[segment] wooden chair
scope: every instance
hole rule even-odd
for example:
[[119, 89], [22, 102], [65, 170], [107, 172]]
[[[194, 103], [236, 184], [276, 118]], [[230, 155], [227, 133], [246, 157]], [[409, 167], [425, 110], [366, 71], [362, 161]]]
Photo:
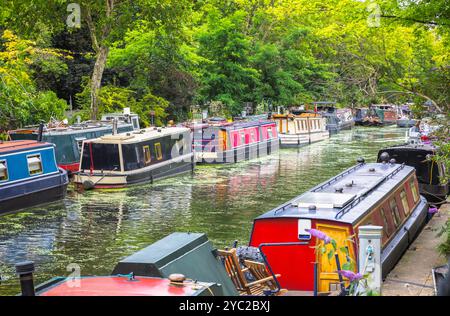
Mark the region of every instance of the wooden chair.
[[[277, 287], [274, 276], [269, 275], [264, 264], [258, 262], [248, 261], [249, 265], [247, 268], [241, 268], [238, 258], [236, 254], [236, 249], [229, 250], [218, 250], [217, 253], [221, 258], [227, 272], [240, 295], [265, 295], [264, 291], [272, 290], [276, 290]], [[244, 272], [250, 272], [256, 279], [256, 281], [248, 282], [245, 276]], [[281, 291], [275, 294], [280, 294], [285, 293], [285, 291]]]

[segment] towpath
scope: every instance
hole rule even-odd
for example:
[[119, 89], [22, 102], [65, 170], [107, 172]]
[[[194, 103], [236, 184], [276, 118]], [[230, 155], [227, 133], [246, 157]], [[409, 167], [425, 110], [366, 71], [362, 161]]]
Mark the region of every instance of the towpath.
[[446, 259], [438, 252], [437, 247], [443, 241], [444, 236], [439, 237], [437, 236], [449, 217], [450, 211], [450, 204], [445, 204], [440, 208], [439, 212], [433, 217], [403, 256], [394, 269], [390, 272], [382, 286], [382, 296], [430, 296], [435, 295], [433, 280], [431, 269], [436, 266], [442, 265], [446, 263]]

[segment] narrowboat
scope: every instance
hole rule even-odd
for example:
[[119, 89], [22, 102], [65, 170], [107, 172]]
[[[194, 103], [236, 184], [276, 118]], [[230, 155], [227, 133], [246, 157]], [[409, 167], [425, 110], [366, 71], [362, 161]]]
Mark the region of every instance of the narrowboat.
[[61, 199], [65, 197], [68, 181], [68, 176], [66, 171], [57, 167], [55, 159], [55, 148], [53, 144], [28, 140], [22, 140], [20, 141], [12, 141], [0, 142], [0, 214], [9, 212]]
[[326, 129], [332, 134], [338, 133], [342, 130], [346, 130], [351, 129], [354, 124], [353, 118], [352, 114], [351, 109], [338, 109], [334, 106], [335, 102], [315, 102], [315, 111], [320, 113], [326, 118], [327, 122]]
[[213, 118], [204, 123], [195, 123], [188, 126], [192, 129], [193, 148], [197, 163], [235, 163], [269, 155], [277, 151], [279, 147], [277, 130], [275, 122], [268, 120], [260, 120], [231, 122], [218, 118]]
[[[56, 159], [58, 166], [66, 170], [70, 173], [76, 172], [79, 168], [80, 155], [82, 143], [84, 140], [96, 138], [112, 133], [113, 127], [111, 121], [101, 121], [97, 122], [89, 121], [74, 124], [69, 126], [62, 124], [63, 125], [48, 124], [45, 126], [42, 136], [42, 140], [56, 145]], [[22, 129], [14, 130], [8, 132], [10, 140], [37, 140], [38, 136], [38, 127], [31, 127]], [[134, 130], [134, 123], [128, 122], [119, 122], [116, 130], [120, 133]]]
[[339, 263], [353, 262], [353, 270], [358, 269], [358, 234], [358, 227], [365, 225], [383, 226], [382, 249], [382, 273], [383, 279], [394, 266], [425, 223], [428, 209], [426, 199], [420, 196], [414, 168], [394, 161], [379, 163], [365, 163], [363, 159], [358, 159], [359, 163], [338, 175], [255, 219], [250, 238], [249, 246], [258, 247], [267, 259], [273, 273], [283, 275], [279, 280], [281, 287], [289, 290], [329, 292], [339, 288], [340, 280], [337, 272], [338, 268], [335, 260], [328, 260], [327, 254], [314, 249], [320, 239], [311, 235], [311, 229], [319, 230], [337, 242], [338, 246], [347, 249], [347, 253], [339, 252]]
[[350, 130], [355, 124], [355, 123], [353, 119], [352, 110], [348, 108], [344, 108], [342, 109], [337, 109], [336, 114], [337, 112], [339, 130]]
[[445, 176], [445, 165], [442, 163], [437, 163], [432, 160], [438, 149], [431, 144], [423, 144], [405, 144], [393, 146], [382, 149], [378, 152], [378, 161], [381, 162], [383, 158], [387, 155], [399, 162], [415, 168], [420, 194], [424, 196], [429, 202], [440, 204], [445, 201], [447, 196], [449, 193], [449, 183], [442, 183], [440, 179]]
[[326, 119], [321, 114], [308, 111], [297, 111], [290, 114], [274, 114], [273, 117], [277, 125], [280, 141], [280, 147], [298, 147], [307, 145], [328, 139], [330, 135], [326, 128]]
[[380, 119], [383, 125], [391, 125], [396, 124], [397, 120], [399, 116], [397, 112], [397, 108], [395, 105], [385, 104], [374, 104], [369, 107], [374, 110], [376, 114]]
[[191, 146], [190, 129], [181, 127], [159, 128], [154, 127], [131, 132], [103, 136], [99, 138], [83, 141], [79, 172], [74, 175], [74, 182], [77, 187], [85, 189], [102, 188], [115, 188], [143, 182], [152, 182], [157, 179], [171, 176], [193, 170], [195, 164]]

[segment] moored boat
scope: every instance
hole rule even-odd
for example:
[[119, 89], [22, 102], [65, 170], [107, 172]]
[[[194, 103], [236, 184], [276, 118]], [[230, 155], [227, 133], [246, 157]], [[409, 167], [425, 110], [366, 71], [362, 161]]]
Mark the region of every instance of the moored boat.
[[[316, 252], [314, 247], [319, 243], [319, 238], [312, 235], [311, 229], [318, 230], [335, 240], [339, 246], [347, 249], [346, 253], [340, 252], [338, 256], [341, 263], [358, 263], [357, 237], [358, 227], [365, 225], [377, 225], [383, 227], [381, 258], [383, 278], [391, 270], [426, 222], [428, 206], [425, 199], [419, 195], [418, 186], [414, 168], [390, 162], [365, 164], [362, 159], [357, 165], [255, 219], [250, 238], [250, 246], [258, 247], [267, 259], [273, 273], [283, 275], [279, 280], [280, 286], [289, 290], [304, 291], [312, 291], [315, 287], [320, 292], [328, 292], [339, 288], [341, 282], [338, 273], [337, 260], [328, 260], [328, 253]], [[315, 262], [317, 262], [317, 273], [315, 278]], [[357, 265], [353, 264], [353, 270], [357, 269]]]
[[380, 162], [386, 154], [400, 163], [404, 163], [415, 168], [420, 194], [422, 195], [430, 202], [439, 204], [446, 200], [446, 198], [449, 193], [450, 183], [442, 183], [441, 180], [445, 175], [445, 164], [435, 162], [432, 158], [436, 153], [439, 150], [431, 144], [425, 144], [405, 144], [393, 146], [381, 149], [378, 153], [378, 161]]
[[231, 122], [218, 118], [208, 120], [206, 123], [196, 123], [188, 125], [192, 129], [193, 147], [197, 163], [235, 163], [269, 155], [278, 150], [279, 146], [278, 139], [278, 135], [275, 122], [268, 120], [259, 120]]
[[397, 108], [395, 105], [387, 104], [374, 104], [369, 107], [376, 113], [376, 114], [380, 119], [383, 125], [391, 125], [396, 124], [399, 115], [398, 114]]
[[0, 214], [5, 213], [40, 204], [55, 201], [61, 199], [65, 196], [68, 183], [67, 171], [57, 167], [55, 159], [55, 149], [53, 144], [28, 140], [21, 141], [12, 141], [0, 142]]
[[195, 164], [191, 146], [190, 130], [182, 127], [158, 128], [154, 127], [137, 131], [103, 136], [99, 138], [82, 141], [83, 145], [79, 171], [74, 176], [74, 184], [85, 189], [100, 188], [115, 188], [143, 182], [152, 182], [157, 179], [171, 176], [193, 170]]
[[326, 119], [321, 114], [308, 111], [299, 111], [292, 114], [274, 114], [273, 118], [276, 122], [280, 140], [280, 147], [300, 147], [328, 139], [330, 137], [330, 133], [326, 128]]

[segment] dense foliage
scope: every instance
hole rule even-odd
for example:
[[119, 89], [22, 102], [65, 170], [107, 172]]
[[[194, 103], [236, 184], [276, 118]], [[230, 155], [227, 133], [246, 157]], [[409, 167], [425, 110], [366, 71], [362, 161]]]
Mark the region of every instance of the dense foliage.
[[66, 24], [69, 14], [66, 6], [73, 1], [5, 0], [0, 3], [0, 130], [31, 124], [54, 117], [60, 119], [70, 114], [67, 109], [78, 111], [83, 118], [96, 117], [102, 113], [128, 107], [140, 114], [144, 125], [149, 124], [149, 112], [155, 111], [158, 125], [170, 119], [179, 121], [187, 118], [194, 104], [204, 108], [219, 103], [223, 115], [237, 115], [249, 104], [261, 111], [267, 105], [298, 105], [320, 100], [334, 100], [341, 106], [366, 106], [373, 102], [415, 102], [419, 111], [426, 100], [442, 112], [449, 111], [450, 62], [449, 44], [450, 38], [450, 6], [447, 0], [400, 1], [392, 0], [200, 0], [136, 0], [131, 2], [119, 0], [80, 0], [80, 27], [70, 27]]

